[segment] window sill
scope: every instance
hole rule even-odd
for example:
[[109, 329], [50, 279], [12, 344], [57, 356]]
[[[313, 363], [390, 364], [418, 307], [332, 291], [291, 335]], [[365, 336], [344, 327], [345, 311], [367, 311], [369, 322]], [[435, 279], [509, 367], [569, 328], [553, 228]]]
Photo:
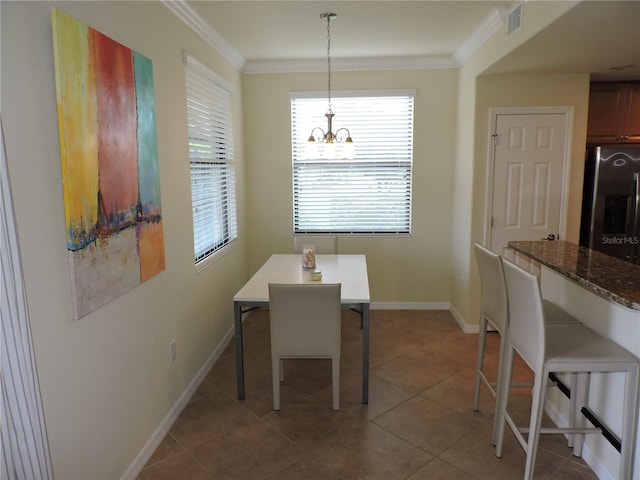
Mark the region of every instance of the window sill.
[[233, 240], [219, 250], [206, 257], [195, 264], [195, 272], [199, 273], [236, 248], [237, 244], [237, 239]]

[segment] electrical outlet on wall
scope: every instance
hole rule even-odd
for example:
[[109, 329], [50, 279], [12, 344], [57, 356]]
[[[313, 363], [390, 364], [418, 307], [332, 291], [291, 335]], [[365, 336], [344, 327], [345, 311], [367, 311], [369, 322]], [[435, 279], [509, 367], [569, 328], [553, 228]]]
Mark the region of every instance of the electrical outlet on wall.
[[170, 360], [171, 364], [176, 358], [176, 341], [174, 340], [172, 340], [169, 345]]

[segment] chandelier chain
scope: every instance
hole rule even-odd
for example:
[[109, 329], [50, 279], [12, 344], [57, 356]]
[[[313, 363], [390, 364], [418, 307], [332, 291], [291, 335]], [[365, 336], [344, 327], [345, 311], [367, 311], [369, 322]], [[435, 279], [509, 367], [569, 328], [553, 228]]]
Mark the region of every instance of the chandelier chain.
[[327, 15], [327, 53], [328, 75], [328, 103], [329, 111], [332, 111], [331, 98], [331, 44], [330, 25], [331, 15]]
[[334, 143], [344, 143], [344, 152], [347, 152], [345, 158], [352, 158], [355, 153], [353, 149], [353, 142], [349, 130], [345, 127], [341, 127], [334, 133], [332, 129], [332, 122], [334, 115], [332, 108], [331, 83], [331, 38], [330, 21], [337, 16], [335, 13], [322, 13], [319, 18], [327, 20], [327, 53], [328, 87], [327, 91], [328, 103], [328, 109], [325, 115], [327, 122], [327, 128], [326, 132], [320, 127], [316, 127], [312, 128], [311, 133], [308, 139], [309, 144], [313, 144], [317, 142], [323, 143], [334, 153], [333, 147]]

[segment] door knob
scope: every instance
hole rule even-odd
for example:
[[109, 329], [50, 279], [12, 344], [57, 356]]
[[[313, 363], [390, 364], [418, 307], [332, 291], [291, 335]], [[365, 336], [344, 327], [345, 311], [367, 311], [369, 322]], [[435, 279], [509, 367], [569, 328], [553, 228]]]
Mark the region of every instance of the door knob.
[[557, 237], [553, 234], [550, 234], [546, 237], [544, 237], [540, 240], [554, 241], [556, 238]]

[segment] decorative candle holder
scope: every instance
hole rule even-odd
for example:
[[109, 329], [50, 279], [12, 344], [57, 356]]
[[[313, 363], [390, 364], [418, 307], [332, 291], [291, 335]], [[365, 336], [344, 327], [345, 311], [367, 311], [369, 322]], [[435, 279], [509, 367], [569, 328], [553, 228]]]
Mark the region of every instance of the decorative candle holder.
[[315, 253], [315, 245], [303, 245], [302, 250], [302, 266], [303, 270], [314, 270], [316, 266]]
[[321, 281], [322, 279], [322, 272], [319, 270], [315, 269], [310, 272], [310, 280], [315, 281]]

